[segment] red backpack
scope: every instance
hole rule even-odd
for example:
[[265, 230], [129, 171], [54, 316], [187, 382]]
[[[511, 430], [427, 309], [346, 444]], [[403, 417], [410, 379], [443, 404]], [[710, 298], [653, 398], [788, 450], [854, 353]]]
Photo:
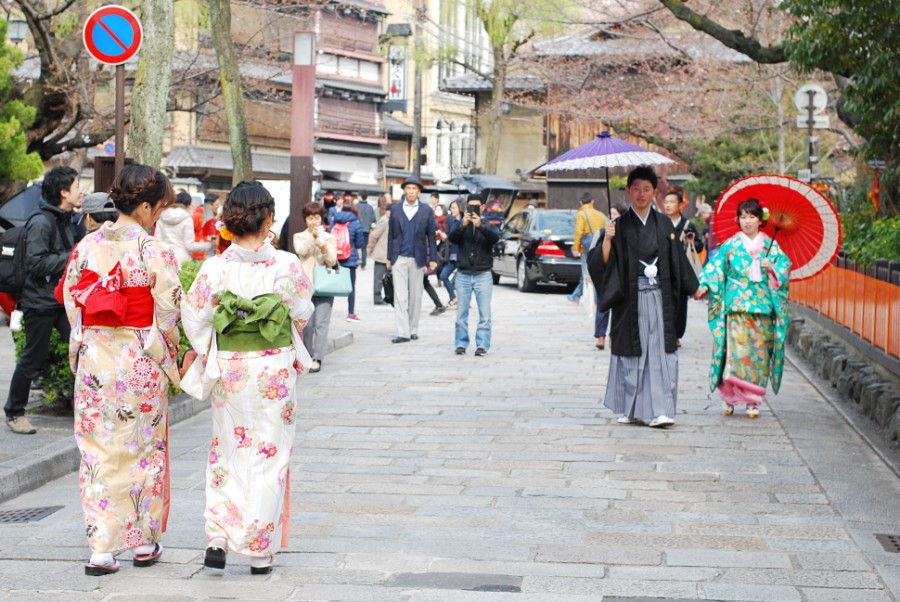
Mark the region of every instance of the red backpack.
[[337, 251], [337, 258], [341, 261], [348, 259], [351, 256], [352, 248], [350, 241], [350, 233], [347, 223], [337, 222], [332, 226], [331, 233], [335, 239]]

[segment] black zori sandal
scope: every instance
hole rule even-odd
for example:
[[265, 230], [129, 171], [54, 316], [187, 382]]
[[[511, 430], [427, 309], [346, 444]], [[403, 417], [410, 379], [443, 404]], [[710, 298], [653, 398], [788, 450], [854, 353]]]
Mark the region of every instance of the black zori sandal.
[[135, 555], [133, 561], [133, 567], [143, 568], [148, 567], [156, 563], [162, 555], [163, 549], [159, 543], [155, 543], [154, 551], [149, 554], [141, 555]]
[[204, 566], [216, 569], [224, 569], [226, 565], [226, 556], [227, 554], [225, 549], [218, 547], [211, 546], [206, 549], [204, 559]]
[[85, 564], [85, 575], [90, 576], [103, 576], [115, 573], [119, 571], [120, 566], [117, 560], [114, 559], [113, 564], [109, 565], [101, 564], [93, 564], [89, 563]]

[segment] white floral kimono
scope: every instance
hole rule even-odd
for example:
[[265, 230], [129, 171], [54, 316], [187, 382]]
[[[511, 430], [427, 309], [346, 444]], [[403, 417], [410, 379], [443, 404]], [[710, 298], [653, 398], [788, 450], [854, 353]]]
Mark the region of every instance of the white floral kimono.
[[[137, 224], [115, 227], [109, 221], [75, 246], [64, 278], [63, 295], [67, 314], [73, 326], [69, 350], [72, 371], [75, 375], [74, 398], [74, 434], [81, 456], [79, 480], [88, 544], [94, 553], [109, 553], [157, 542], [165, 531], [169, 505], [168, 420], [168, 383], [179, 384], [177, 362], [179, 307], [182, 291], [174, 255]], [[147, 326], [83, 326], [82, 310], [74, 296], [90, 305], [105, 292], [117, 293], [129, 289], [148, 289], [152, 299]], [[78, 293], [75, 289], [91, 274], [104, 280], [101, 287]]]
[[[258, 251], [249, 251], [233, 243], [222, 255], [207, 259], [182, 303], [183, 327], [207, 373], [220, 376], [209, 397], [213, 407], [213, 430], [207, 469], [206, 494], [206, 532], [210, 541], [223, 538], [230, 550], [252, 557], [268, 557], [287, 545], [290, 513], [289, 494], [289, 464], [295, 434], [296, 402], [295, 386], [299, 376], [312, 362], [302, 342], [301, 333], [314, 308], [310, 300], [312, 288], [296, 255], [276, 250], [267, 242]], [[247, 300], [276, 292], [289, 310], [291, 346], [255, 351], [225, 351], [218, 348], [213, 316], [221, 298], [228, 291]]]

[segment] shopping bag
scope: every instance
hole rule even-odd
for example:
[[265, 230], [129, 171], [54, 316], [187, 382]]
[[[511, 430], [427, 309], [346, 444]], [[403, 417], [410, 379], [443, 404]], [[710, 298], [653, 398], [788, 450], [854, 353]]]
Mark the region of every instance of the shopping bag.
[[687, 257], [690, 264], [693, 270], [698, 277], [701, 273], [703, 268], [702, 262], [698, 253], [692, 244], [689, 244], [686, 250]]
[[389, 269], [385, 273], [382, 279], [383, 297], [384, 301], [390, 305], [394, 305], [394, 289], [392, 273]]
[[325, 297], [345, 297], [350, 295], [352, 288], [349, 269], [340, 269], [339, 265], [333, 268], [329, 268], [325, 266], [316, 266], [313, 271], [313, 275], [314, 295]]

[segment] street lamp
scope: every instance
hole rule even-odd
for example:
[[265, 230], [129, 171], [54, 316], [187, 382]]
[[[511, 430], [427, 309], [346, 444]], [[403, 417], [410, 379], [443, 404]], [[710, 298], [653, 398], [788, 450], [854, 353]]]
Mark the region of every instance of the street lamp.
[[12, 43], [17, 44], [21, 42], [26, 38], [28, 31], [28, 27], [27, 23], [24, 19], [16, 18], [8, 19], [8, 38]]
[[500, 103], [501, 114], [505, 115], [509, 115], [512, 109], [513, 103], [507, 100], [502, 100]]
[[302, 215], [302, 207], [311, 201], [314, 142], [315, 78], [316, 68], [316, 34], [311, 31], [299, 31], [294, 34], [293, 49], [292, 86], [291, 108], [290, 209], [287, 240], [282, 242], [282, 248], [290, 250], [294, 234], [303, 230], [306, 225]]

